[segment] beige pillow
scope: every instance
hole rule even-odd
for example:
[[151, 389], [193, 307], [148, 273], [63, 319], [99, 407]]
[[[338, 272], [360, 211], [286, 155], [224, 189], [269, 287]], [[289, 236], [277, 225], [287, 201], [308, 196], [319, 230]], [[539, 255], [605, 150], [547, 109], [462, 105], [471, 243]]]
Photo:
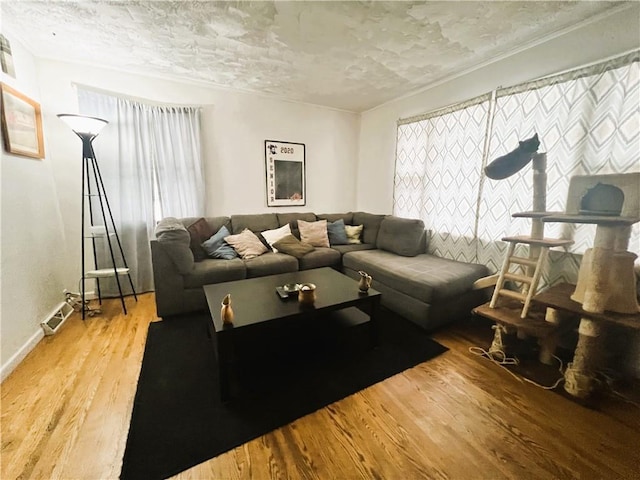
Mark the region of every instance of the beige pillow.
[[327, 230], [327, 220], [322, 220], [314, 222], [307, 222], [302, 220], [298, 220], [298, 228], [300, 233], [301, 241], [316, 247], [330, 247]]
[[353, 226], [349, 225], [345, 225], [345, 229], [349, 245], [350, 244], [361, 244], [361, 234], [363, 229], [363, 225]]
[[254, 258], [268, 251], [267, 248], [254, 233], [248, 229], [244, 229], [240, 234], [232, 235], [225, 237], [224, 240], [232, 246], [241, 257], [243, 259], [249, 259]]
[[266, 241], [271, 247], [274, 253], [277, 253], [278, 250], [274, 247], [274, 243], [288, 235], [291, 235], [290, 225], [288, 223], [285, 225], [277, 229], [268, 230], [261, 232], [262, 235]]

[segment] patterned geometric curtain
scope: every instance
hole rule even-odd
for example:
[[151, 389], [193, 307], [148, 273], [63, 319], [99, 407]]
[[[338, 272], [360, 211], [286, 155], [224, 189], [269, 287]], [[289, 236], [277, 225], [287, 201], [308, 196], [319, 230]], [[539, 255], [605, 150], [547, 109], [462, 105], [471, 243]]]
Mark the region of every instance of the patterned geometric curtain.
[[[498, 90], [488, 152], [489, 161], [510, 151], [518, 145], [518, 140], [528, 138], [537, 132], [541, 142], [538, 152], [547, 152], [547, 211], [565, 211], [569, 183], [572, 176], [630, 172], [640, 170], [640, 68], [638, 52], [595, 66], [507, 89]], [[481, 246], [478, 253], [478, 261], [496, 270], [501, 264], [507, 246], [498, 240], [506, 235], [529, 234], [530, 222], [526, 219], [511, 218], [512, 213], [532, 210], [533, 169], [529, 166], [505, 180], [486, 179], [480, 201], [478, 234]], [[595, 225], [548, 223], [545, 227], [545, 237], [573, 239], [575, 243], [568, 248], [569, 252], [581, 254], [594, 243]], [[550, 285], [560, 281], [576, 281], [580, 258], [559, 251], [553, 253], [550, 269], [543, 280]], [[640, 228], [637, 224], [633, 229], [630, 251], [639, 252]]]
[[481, 177], [483, 156], [489, 110], [490, 95], [484, 95], [453, 108], [443, 109], [399, 125], [397, 135], [397, 154], [394, 190], [394, 213], [399, 216], [421, 218], [431, 233], [428, 245], [429, 253], [466, 262], [474, 262], [476, 258], [476, 211]]
[[[471, 106], [467, 103], [419, 117], [399, 121], [394, 200], [394, 214], [422, 218], [431, 232], [430, 252], [444, 257], [485, 264], [493, 271], [498, 271], [507, 246], [499, 240], [505, 235], [529, 235], [531, 225], [527, 219], [511, 218], [512, 213], [532, 210], [532, 170], [529, 166], [505, 180], [492, 180], [484, 176], [483, 169], [486, 163], [514, 149], [519, 141], [538, 133], [541, 143], [538, 151], [547, 153], [547, 211], [565, 211], [570, 176], [586, 174], [625, 173], [640, 170], [640, 51], [613, 60], [582, 69], [497, 91], [494, 104], [487, 96], [483, 102]], [[595, 227], [590, 225], [546, 224], [545, 236], [555, 238], [571, 238], [576, 242], [568, 251], [579, 254], [593, 245]], [[562, 280], [575, 282], [581, 258], [560, 251], [552, 253], [552, 268], [542, 281], [549, 284]], [[640, 227], [637, 223], [633, 229], [629, 250], [640, 254]]]

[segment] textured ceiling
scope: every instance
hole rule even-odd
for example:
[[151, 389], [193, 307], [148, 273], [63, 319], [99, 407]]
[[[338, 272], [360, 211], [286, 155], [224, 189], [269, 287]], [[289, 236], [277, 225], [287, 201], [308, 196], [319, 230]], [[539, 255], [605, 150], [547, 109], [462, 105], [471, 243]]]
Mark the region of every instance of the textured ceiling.
[[125, 71], [193, 79], [224, 87], [258, 92], [283, 98], [358, 112], [366, 110], [506, 54], [591, 17], [619, 6], [620, 2], [557, 1], [489, 2], [431, 1], [427, 2], [283, 1], [274, 2], [148, 1], [113, 2], [95, 1], [5, 1], [0, 1], [2, 30], [9, 38], [17, 38], [39, 57], [94, 64]]

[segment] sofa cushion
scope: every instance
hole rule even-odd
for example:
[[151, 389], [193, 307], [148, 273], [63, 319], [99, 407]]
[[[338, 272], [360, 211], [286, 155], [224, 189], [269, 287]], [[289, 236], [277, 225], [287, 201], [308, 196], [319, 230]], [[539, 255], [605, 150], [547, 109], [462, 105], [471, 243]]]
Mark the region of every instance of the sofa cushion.
[[191, 238], [190, 247], [194, 255], [195, 261], [200, 261], [207, 257], [207, 253], [200, 244], [209, 239], [215, 232], [204, 218], [201, 217], [187, 227], [187, 231], [189, 232]]
[[190, 246], [191, 238], [186, 228], [178, 219], [171, 217], [167, 217], [159, 222], [155, 229], [155, 234], [157, 241], [163, 245], [165, 250], [180, 274], [190, 273], [194, 266], [194, 256]]
[[316, 215], [317, 219], [320, 220], [325, 219], [329, 222], [334, 222], [341, 219], [343, 220], [345, 224], [349, 225], [353, 224], [353, 212], [348, 212], [346, 213], [340, 213], [322, 214]]
[[[217, 216], [215, 217], [204, 217], [207, 222], [211, 228], [211, 232], [216, 232], [223, 226], [225, 226], [231, 231], [230, 217], [226, 216]], [[178, 220], [186, 227], [192, 224], [198, 220], [203, 217], [183, 217]]]
[[343, 219], [339, 219], [333, 222], [327, 222], [327, 231], [330, 245], [343, 245], [348, 244], [348, 240], [345, 228], [345, 224]]
[[358, 225], [362, 224], [364, 226], [362, 238], [363, 243], [369, 243], [376, 244], [378, 232], [381, 223], [385, 216], [385, 215], [365, 213], [366, 212], [355, 212], [353, 215], [352, 225]]
[[376, 249], [376, 245], [360, 243], [360, 244], [335, 245], [332, 245], [331, 248], [343, 254], [353, 251], [365, 250], [369, 250]]
[[247, 228], [239, 234], [227, 236], [223, 239], [230, 244], [238, 253], [242, 259], [250, 259], [258, 256], [268, 251], [267, 247], [263, 244], [257, 236]]
[[264, 214], [253, 214], [231, 215], [231, 230], [232, 234], [236, 234], [241, 233], [244, 229], [248, 229], [255, 233], [258, 233], [267, 230], [275, 229], [279, 227], [277, 217], [275, 213], [268, 213]]
[[362, 244], [362, 237], [363, 225], [351, 226], [353, 225], [345, 225], [345, 231], [347, 238], [348, 244]]
[[299, 267], [300, 270], [305, 270], [324, 267], [332, 267], [339, 268], [341, 261], [341, 253], [332, 248], [322, 247], [316, 247], [314, 250], [298, 259]]
[[279, 251], [285, 254], [291, 255], [297, 258], [301, 258], [310, 252], [314, 251], [314, 247], [311, 245], [303, 242], [294, 237], [294, 236], [290, 234], [274, 243], [275, 248]]
[[283, 238], [291, 234], [291, 229], [289, 224], [287, 224], [282, 227], [276, 229], [268, 230], [261, 232], [262, 237], [263, 237], [273, 252], [277, 254], [277, 248], [274, 247], [274, 243]]
[[455, 297], [470, 290], [475, 280], [488, 275], [488, 268], [483, 265], [459, 262], [426, 254], [420, 254], [414, 257], [399, 256], [393, 253], [381, 250], [367, 250], [347, 253], [343, 255], [343, 266], [355, 270], [363, 270], [373, 277], [374, 281], [380, 282], [408, 295], [430, 304], [441, 302]]
[[304, 242], [316, 247], [330, 247], [327, 230], [327, 221], [323, 220], [311, 222], [307, 222], [303, 220], [299, 220], [298, 225], [300, 232], [300, 239]]
[[230, 233], [226, 226], [222, 226], [218, 231], [201, 245], [209, 257], [229, 260], [238, 257], [236, 250], [223, 239], [231, 234]]
[[292, 212], [290, 213], [278, 213], [277, 215], [279, 224], [282, 226], [289, 224], [291, 229], [292, 234], [297, 238], [300, 239], [300, 235], [298, 225], [298, 220], [301, 220], [309, 222], [313, 222], [317, 220], [315, 214], [310, 212]]
[[423, 220], [402, 218], [393, 216], [388, 216], [381, 222], [377, 239], [377, 248], [394, 253], [399, 255], [412, 257], [421, 253], [425, 253], [425, 232]]
[[281, 253], [269, 252], [259, 256], [248, 260], [244, 260], [245, 266], [247, 270], [247, 278], [251, 278], [282, 273], [285, 273], [298, 271], [298, 260], [292, 256]]
[[244, 263], [241, 259], [237, 258], [231, 260], [215, 259], [208, 258], [195, 264], [192, 272], [184, 276], [184, 288], [197, 288], [209, 284], [238, 280], [246, 278], [246, 268]]

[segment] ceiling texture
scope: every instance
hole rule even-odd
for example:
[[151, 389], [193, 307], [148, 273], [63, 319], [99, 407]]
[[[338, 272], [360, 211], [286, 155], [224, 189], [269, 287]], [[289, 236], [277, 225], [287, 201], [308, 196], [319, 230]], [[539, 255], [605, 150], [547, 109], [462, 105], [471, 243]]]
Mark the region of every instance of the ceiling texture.
[[373, 2], [337, 1], [39, 1], [1, 0], [0, 7], [2, 32], [10, 39], [16, 38], [38, 57], [100, 66], [134, 73], [193, 80], [216, 86], [258, 93], [355, 112], [362, 112], [512, 53], [591, 18], [619, 8], [626, 2], [574, 1], [473, 1], [379, 1]]

